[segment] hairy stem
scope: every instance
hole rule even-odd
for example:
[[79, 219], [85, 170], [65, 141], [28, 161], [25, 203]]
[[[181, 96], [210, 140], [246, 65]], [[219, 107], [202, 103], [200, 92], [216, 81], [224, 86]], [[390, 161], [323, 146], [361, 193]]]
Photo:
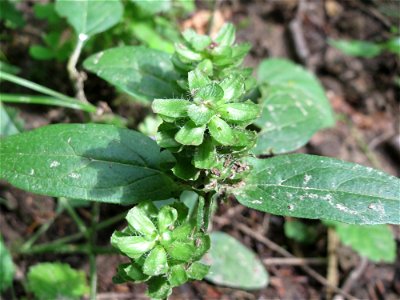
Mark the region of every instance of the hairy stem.
[[73, 82], [76, 93], [76, 97], [80, 100], [84, 102], [88, 102], [87, 101], [84, 91], [84, 81], [86, 76], [83, 72], [79, 72], [76, 68], [77, 63], [79, 59], [84, 44], [88, 37], [84, 34], [80, 34], [76, 45], [75, 48], [68, 61], [67, 68], [69, 75], [71, 81]]

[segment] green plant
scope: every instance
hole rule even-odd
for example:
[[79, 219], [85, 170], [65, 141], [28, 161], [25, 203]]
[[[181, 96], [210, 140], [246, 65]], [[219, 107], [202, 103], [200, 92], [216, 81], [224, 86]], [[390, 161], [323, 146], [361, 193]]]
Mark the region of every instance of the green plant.
[[[129, 262], [118, 267], [115, 283], [130, 281], [147, 283], [149, 296], [162, 300], [171, 294], [172, 288], [190, 280], [201, 280], [208, 272], [207, 259], [200, 261], [210, 247], [210, 241], [236, 244], [217, 234], [214, 239], [209, 237], [208, 228], [215, 206], [232, 194], [243, 205], [260, 211], [296, 217], [339, 221], [354, 224], [399, 224], [399, 180], [376, 170], [331, 158], [300, 154], [290, 154], [264, 159], [259, 155], [284, 154], [303, 146], [316, 131], [334, 125], [334, 118], [322, 87], [312, 74], [288, 61], [277, 59], [264, 60], [258, 71], [258, 83], [251, 75], [253, 70], [241, 67], [242, 61], [250, 48], [250, 44], [235, 44], [235, 26], [226, 24], [214, 39], [188, 30], [183, 33], [183, 42], [177, 44], [173, 55], [143, 47], [121, 47], [103, 51], [88, 58], [84, 63], [84, 67], [142, 102], [152, 101], [152, 110], [163, 120], [156, 135], [157, 143], [141, 133], [113, 126], [94, 124], [70, 124], [52, 125], [2, 139], [0, 147], [1, 158], [0, 177], [18, 187], [35, 193], [82, 200], [130, 205], [137, 204], [126, 214], [127, 226], [121, 231], [115, 231], [111, 239], [112, 245], [128, 258]], [[245, 288], [257, 288], [266, 284], [268, 277], [261, 271], [262, 282], [253, 285], [247, 282]], [[78, 33], [87, 35], [93, 33], [88, 28], [74, 25]], [[230, 285], [229, 277], [225, 273], [221, 283]], [[209, 276], [210, 280], [218, 281], [221, 277]], [[238, 252], [246, 251], [235, 246]], [[66, 12], [70, 19], [74, 14]]]
[[81, 271], [78, 271], [72, 268], [68, 264], [56, 263], [40, 263], [30, 267], [27, 277], [27, 288], [35, 295], [35, 299], [41, 300], [54, 299], [81, 299], [82, 296], [88, 293], [89, 289], [86, 282], [85, 272]]
[[395, 54], [400, 55], [400, 36], [395, 36], [384, 42], [378, 43], [359, 40], [336, 40], [330, 39], [329, 44], [334, 47], [341, 51], [345, 54], [352, 56], [361, 57], [372, 58], [379, 55], [385, 51]]

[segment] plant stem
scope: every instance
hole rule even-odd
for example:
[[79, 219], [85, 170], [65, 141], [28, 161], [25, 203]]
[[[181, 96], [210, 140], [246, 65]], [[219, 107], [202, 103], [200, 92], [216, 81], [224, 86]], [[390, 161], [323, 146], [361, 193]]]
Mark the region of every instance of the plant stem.
[[[50, 243], [45, 243], [28, 248], [21, 247], [18, 253], [23, 254], [32, 254], [48, 252], [57, 252], [57, 248], [65, 248], [65, 244], [72, 242], [84, 237], [82, 232], [78, 232], [80, 233], [73, 234], [69, 236], [58, 239]], [[126, 217], [127, 211], [123, 212], [110, 218], [104, 221], [100, 222], [96, 228], [98, 231], [108, 227], [120, 221]]]
[[4, 72], [0, 70], [0, 79], [1, 79], [12, 82], [19, 85], [49, 96], [68, 101], [77, 101], [77, 99], [69, 97], [60, 93], [43, 86], [30, 81], [8, 73]]
[[76, 100], [65, 99], [61, 99], [53, 97], [42, 96], [30, 95], [8, 94], [0, 94], [0, 98], [2, 102], [17, 103], [39, 104], [44, 105], [48, 105], [64, 107], [75, 109], [82, 110], [89, 112], [95, 112], [96, 108], [92, 105], [88, 103], [83, 103]]
[[76, 45], [75, 48], [68, 61], [67, 68], [69, 75], [71, 81], [73, 82], [76, 93], [76, 97], [80, 100], [84, 102], [88, 102], [85, 95], [84, 91], [84, 87], [83, 83], [85, 79], [85, 75], [77, 70], [76, 67], [78, 61], [84, 44], [88, 37], [85, 35], [80, 34]]
[[93, 204], [92, 211], [92, 222], [90, 230], [89, 242], [90, 248], [89, 260], [90, 264], [90, 299], [92, 300], [96, 300], [97, 288], [97, 275], [96, 258], [95, 247], [97, 235], [96, 228], [99, 218], [100, 209], [100, 205], [97, 201]]
[[81, 233], [88, 239], [89, 239], [88, 229], [82, 220], [78, 215], [75, 210], [68, 202], [66, 199], [60, 199], [71, 217], [77, 225]]

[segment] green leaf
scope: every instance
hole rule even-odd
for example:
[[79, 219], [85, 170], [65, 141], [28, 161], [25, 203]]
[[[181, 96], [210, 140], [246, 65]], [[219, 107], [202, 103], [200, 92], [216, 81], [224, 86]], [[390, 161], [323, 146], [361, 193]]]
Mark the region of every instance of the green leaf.
[[256, 154], [283, 153], [295, 150], [307, 143], [307, 142], [315, 132], [323, 128], [329, 127], [334, 124], [334, 120], [328, 100], [322, 87], [314, 75], [310, 73], [303, 68], [289, 61], [281, 59], [269, 59], [263, 61], [260, 65], [258, 72], [259, 83], [263, 84], [261, 101], [262, 111], [260, 118], [254, 124], [261, 129], [254, 152]]
[[87, 294], [89, 289], [86, 282], [85, 273], [71, 268], [68, 264], [56, 263], [40, 263], [30, 268], [27, 276], [28, 286], [29, 290], [33, 292], [37, 299], [45, 300], [48, 299], [80, 299], [83, 295]]
[[211, 265], [210, 269], [205, 278], [210, 281], [216, 284], [235, 288], [246, 289], [261, 289], [267, 286], [268, 280], [268, 275], [264, 267], [261, 262], [253, 252], [231, 236], [222, 232], [211, 232], [211, 251], [205, 255], [203, 262]]
[[183, 285], [184, 283], [188, 281], [188, 278], [185, 270], [182, 265], [174, 265], [176, 266], [172, 266], [170, 271], [169, 278], [168, 277], [169, 282], [172, 287]]
[[115, 282], [115, 277], [113, 278], [113, 282], [116, 283], [123, 283], [129, 281], [133, 281], [137, 283], [147, 281], [150, 277], [142, 272], [141, 268], [138, 264], [134, 263], [129, 263], [125, 264], [122, 264], [118, 266], [117, 272], [117, 276], [123, 279], [122, 280], [121, 282]]
[[191, 258], [194, 252], [195, 252], [195, 248], [192, 244], [185, 242], [175, 241], [167, 247], [167, 252], [170, 257], [179, 261], [188, 262]]
[[4, 0], [0, 2], [0, 20], [4, 21], [4, 24], [8, 27], [12, 29], [19, 28], [23, 27], [25, 25], [25, 21], [22, 12], [16, 9], [15, 4], [16, 1]]
[[202, 102], [204, 101], [217, 102], [223, 98], [224, 92], [222, 88], [217, 84], [213, 83], [202, 87], [198, 89], [194, 96], [195, 103], [196, 102]]
[[106, 50], [93, 55], [84, 61], [84, 65], [85, 69], [96, 74], [103, 79], [114, 85], [130, 95], [142, 101], [151, 101], [156, 98], [174, 98], [182, 94], [180, 89], [176, 82], [180, 75], [176, 72], [168, 54], [164, 52], [143, 47], [125, 46]]
[[191, 264], [187, 270], [187, 274], [190, 279], [198, 280], [202, 280], [207, 274], [209, 272], [210, 266], [203, 264], [199, 262], [193, 262], [195, 263]]
[[202, 103], [198, 105], [197, 104], [193, 104], [189, 105], [187, 112], [189, 117], [197, 126], [201, 126], [207, 124], [210, 120], [215, 114], [216, 113], [204, 104]]
[[34, 45], [29, 48], [29, 54], [30, 54], [32, 58], [39, 60], [48, 60], [53, 58], [54, 56], [54, 54], [52, 50], [46, 47], [45, 47], [38, 45]]
[[175, 140], [181, 144], [186, 145], [191, 145], [196, 146], [200, 145], [203, 141], [204, 133], [206, 126], [205, 125], [201, 126], [196, 126], [196, 124], [192, 121], [188, 121], [177, 133], [175, 136]]
[[260, 107], [256, 104], [249, 100], [245, 102], [239, 103], [230, 103], [222, 105], [218, 107], [218, 111], [223, 119], [230, 121], [234, 123], [245, 124], [250, 123], [255, 120], [258, 116], [260, 111]]
[[172, 290], [172, 289], [168, 282], [166, 278], [159, 276], [158, 277], [154, 277], [149, 280], [148, 283], [148, 293], [147, 291], [148, 296], [152, 298], [153, 299], [167, 299], [170, 294], [171, 296]]
[[336, 48], [345, 54], [352, 56], [361, 57], [371, 58], [377, 56], [382, 52], [383, 48], [378, 44], [370, 42], [359, 40], [337, 40], [329, 39], [328, 42], [330, 45]]
[[394, 263], [396, 258], [396, 242], [393, 233], [388, 225], [374, 225], [370, 226], [362, 225], [354, 225], [331, 221], [326, 221], [323, 223], [334, 227], [342, 243], [350, 247], [362, 256], [364, 256], [370, 260], [376, 262], [385, 262]]
[[170, 226], [174, 224], [178, 217], [178, 213], [176, 209], [172, 207], [168, 206], [165, 206], [160, 209], [158, 216], [158, 224], [159, 232], [161, 233], [167, 230]]
[[148, 275], [153, 276], [164, 274], [168, 272], [167, 254], [163, 247], [161, 246], [156, 246], [149, 254], [146, 258], [143, 267], [143, 272]]
[[13, 120], [13, 119], [6, 110], [0, 101], [0, 136], [6, 136], [16, 134], [20, 132]]
[[160, 154], [160, 149], [153, 140], [137, 132], [108, 125], [92, 124], [83, 125], [75, 124], [61, 124], [43, 127], [35, 130], [5, 138], [0, 142], [0, 177], [17, 187], [35, 193], [52, 196], [124, 204], [131, 204], [139, 201], [150, 200], [158, 200], [170, 198], [177, 187], [170, 177], [160, 170], [167, 160], [172, 159], [171, 154], [167, 153], [167, 158]]
[[151, 15], [170, 10], [171, 8], [171, 0], [131, 0], [134, 4], [138, 6], [142, 10]]
[[231, 46], [234, 44], [235, 40], [236, 29], [235, 29], [234, 25], [230, 23], [225, 23], [218, 33], [217, 37], [215, 39], [215, 43], [216, 41], [219, 45], [226, 46]]
[[189, 72], [188, 75], [188, 82], [191, 93], [195, 93], [198, 89], [204, 86], [211, 84], [211, 80], [204, 72], [203, 73], [199, 67], [194, 70]]
[[193, 29], [188, 29], [183, 32], [183, 37], [190, 45], [195, 51], [202, 51], [206, 48], [211, 44], [211, 38], [205, 35], [201, 35], [196, 33]]
[[373, 169], [331, 158], [300, 154], [294, 154], [265, 159], [249, 159], [248, 162], [253, 168], [240, 187], [232, 190], [239, 202], [246, 206], [254, 209], [279, 215], [292, 216], [302, 218], [325, 219], [357, 224], [367, 224], [400, 223], [399, 209], [400, 199], [400, 180], [394, 177]]
[[129, 257], [136, 259], [140, 257], [146, 252], [150, 251], [155, 245], [155, 241], [139, 236], [129, 236], [121, 232], [115, 231], [111, 237], [111, 244], [116, 248]]
[[225, 102], [233, 102], [238, 101], [245, 91], [245, 85], [244, 78], [241, 76], [231, 75], [223, 80], [220, 84], [221, 88], [223, 89], [224, 95], [222, 100]]
[[187, 113], [188, 107], [190, 103], [188, 100], [180, 99], [155, 99], [152, 104], [152, 109], [154, 113], [160, 114], [168, 117], [177, 118], [186, 117]]
[[68, 22], [75, 30], [81, 40], [86, 40], [88, 37], [107, 30], [116, 24], [121, 20], [123, 13], [123, 7], [119, 0], [57, 0], [55, 7], [57, 13], [61, 16], [66, 17]]
[[10, 287], [12, 283], [15, 271], [15, 268], [13, 263], [11, 254], [10, 253], [6, 247], [1, 235], [0, 233], [0, 292], [4, 291]]
[[210, 236], [207, 234], [200, 234], [195, 238], [196, 249], [194, 252], [192, 256], [192, 259], [193, 261], [200, 260], [204, 255], [210, 248], [211, 244]]
[[217, 163], [217, 155], [216, 148], [212, 139], [208, 137], [206, 137], [204, 141], [200, 146], [196, 148], [195, 153], [193, 159], [193, 163], [196, 168], [203, 169], [210, 169], [214, 167]]
[[308, 244], [312, 243], [316, 240], [317, 236], [317, 229], [315, 225], [307, 225], [302, 222], [298, 220], [287, 220], [286, 222], [285, 220], [284, 228], [285, 236], [298, 242]]
[[223, 120], [216, 116], [212, 118], [208, 125], [208, 128], [212, 137], [219, 143], [226, 146], [233, 145], [235, 144], [235, 137], [233, 131], [229, 125]]
[[150, 219], [147, 213], [147, 211], [141, 208], [140, 203], [139, 205], [129, 210], [128, 215], [127, 213], [126, 219], [128, 222], [130, 226], [131, 226], [138, 232], [142, 235], [146, 236], [150, 236], [154, 235], [157, 231], [156, 227]]
[[389, 51], [398, 55], [400, 55], [400, 36], [399, 36], [392, 38], [385, 43], [384, 47]]

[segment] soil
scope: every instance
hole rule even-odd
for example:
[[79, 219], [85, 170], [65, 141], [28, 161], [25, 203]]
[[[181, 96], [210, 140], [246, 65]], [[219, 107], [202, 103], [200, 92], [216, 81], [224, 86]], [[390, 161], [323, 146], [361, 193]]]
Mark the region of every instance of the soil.
[[[187, 19], [180, 21], [181, 28], [193, 26], [199, 31], [206, 31], [210, 16], [214, 15], [214, 30], [225, 21], [234, 22], [238, 27], [238, 40], [252, 43], [253, 47], [245, 63], [254, 68], [266, 57], [285, 57], [296, 61], [314, 72], [321, 81], [338, 119], [335, 127], [317, 133], [299, 152], [330, 156], [380, 169], [396, 176], [400, 176], [399, 87], [394, 80], [400, 73], [400, 60], [394, 54], [386, 53], [371, 59], [349, 57], [328, 45], [327, 38], [358, 39], [380, 42], [391, 36], [391, 28], [400, 26], [400, 1], [280, 0], [275, 1], [259, 0], [217, 0], [215, 7], [208, 2], [197, 1], [197, 10]], [[261, 259], [280, 257], [278, 253], [240, 230], [237, 224], [244, 224], [257, 233], [273, 241], [283, 248], [301, 257], [327, 257], [327, 230], [318, 221], [306, 221], [318, 229], [318, 240], [312, 245], [299, 244], [285, 237], [283, 229], [285, 218], [243, 208], [233, 198], [219, 206], [213, 225], [213, 230], [222, 230], [237, 238], [256, 252]], [[270, 282], [267, 288], [259, 291], [246, 291], [216, 286], [204, 281], [186, 284], [174, 290], [171, 299], [327, 299], [327, 288], [302, 270], [299, 266], [289, 264], [271, 265], [266, 266], [270, 276]], [[18, 66], [22, 71], [21, 76], [68, 94], [73, 94], [63, 63], [31, 60], [28, 53], [29, 46], [38, 41], [43, 24], [33, 20], [32, 1], [23, 1], [20, 5], [29, 24], [35, 25], [12, 31], [2, 27], [2, 34], [8, 38], [2, 45], [2, 51], [12, 65]], [[0, 197], [6, 200], [6, 204], [1, 204], [0, 225], [1, 233], [9, 249], [17, 249], [43, 224], [54, 218], [56, 206], [54, 199], [23, 192], [1, 181], [0, 186]], [[397, 262], [393, 264], [370, 263], [347, 292], [359, 299], [400, 299], [400, 228], [393, 226], [398, 248]], [[125, 259], [116, 255], [99, 255], [97, 259], [99, 299], [145, 299], [145, 286], [129, 284], [115, 285], [111, 282], [116, 266]], [[122, 113], [128, 120], [129, 127], [135, 128], [149, 108], [126, 102], [122, 106], [115, 105], [116, 92], [103, 81], [90, 74], [86, 86], [87, 98], [98, 104], [101, 100], [116, 113]], [[16, 298], [27, 296], [23, 286], [27, 268], [36, 263], [46, 261], [62, 261], [88, 272], [89, 266], [87, 255], [47, 254], [13, 256], [17, 271], [14, 282]], [[27, 130], [52, 123], [83, 121], [82, 115], [70, 110], [27, 105], [18, 107]], [[343, 285], [349, 275], [360, 263], [360, 257], [346, 246], [339, 245], [336, 252], [339, 286]], [[62, 213], [37, 243], [47, 242], [79, 231], [67, 213]], [[104, 220], [126, 209], [113, 205], [102, 205], [100, 219]], [[107, 245], [112, 229], [99, 232], [98, 245]], [[85, 222], [90, 223], [90, 208], [82, 207], [77, 209], [79, 215]], [[15, 93], [24, 91], [8, 83], [2, 83], [2, 91]], [[311, 266], [320, 274], [326, 278], [327, 262]], [[9, 291], [3, 299], [13, 299]]]

